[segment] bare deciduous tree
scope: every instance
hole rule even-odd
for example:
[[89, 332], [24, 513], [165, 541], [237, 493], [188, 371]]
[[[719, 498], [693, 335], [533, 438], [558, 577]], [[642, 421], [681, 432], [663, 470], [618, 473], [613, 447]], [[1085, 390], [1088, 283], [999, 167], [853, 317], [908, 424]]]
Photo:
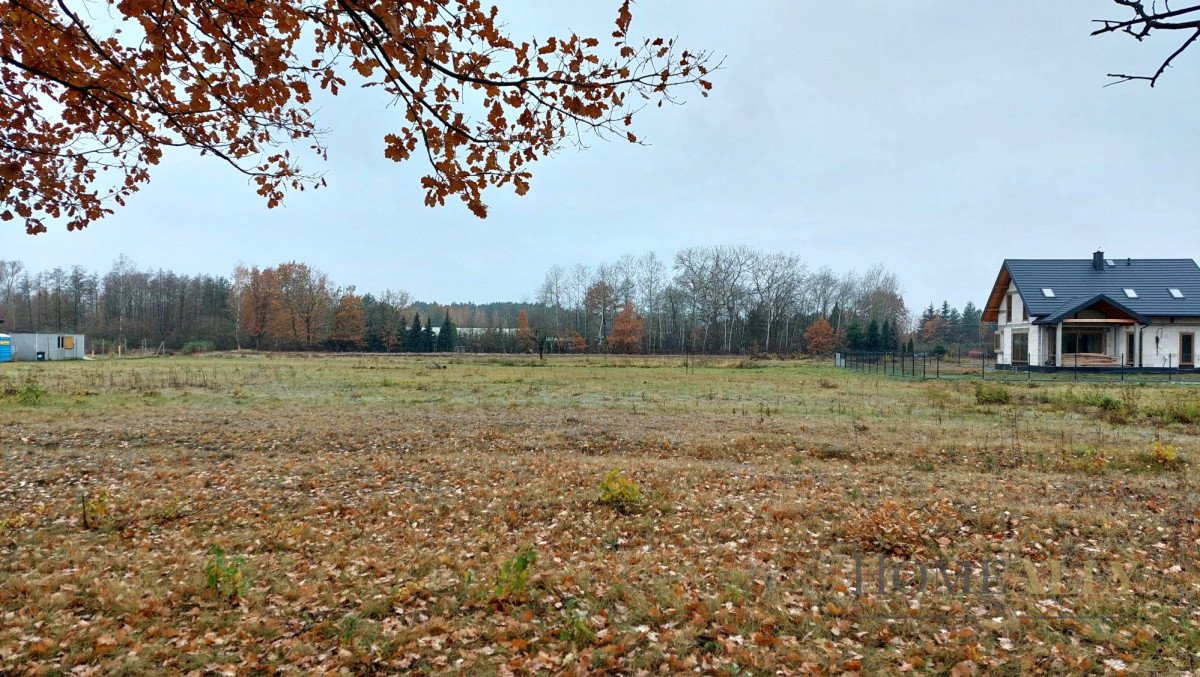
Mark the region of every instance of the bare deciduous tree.
[[1099, 19], [1094, 21], [1103, 26], [1091, 32], [1093, 36], [1110, 33], [1124, 33], [1142, 42], [1156, 31], [1180, 31], [1187, 35], [1181, 44], [1163, 60], [1153, 75], [1133, 75], [1122, 73], [1109, 73], [1108, 77], [1114, 78], [1113, 84], [1132, 81], [1147, 81], [1152, 88], [1176, 59], [1200, 38], [1200, 4], [1172, 10], [1168, 2], [1164, 2], [1161, 7], [1155, 1], [1147, 10], [1146, 3], [1136, 0], [1113, 0], [1116, 4], [1129, 9], [1133, 14], [1132, 18], [1122, 20], [1112, 19]]

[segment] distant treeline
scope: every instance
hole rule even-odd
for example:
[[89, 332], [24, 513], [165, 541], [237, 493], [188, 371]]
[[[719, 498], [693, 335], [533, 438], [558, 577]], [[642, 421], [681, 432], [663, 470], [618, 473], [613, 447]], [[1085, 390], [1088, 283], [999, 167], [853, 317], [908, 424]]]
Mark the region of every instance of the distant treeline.
[[[537, 321], [552, 336], [573, 338], [575, 345], [605, 346], [623, 308], [632, 307], [643, 324], [640, 352], [768, 353], [789, 354], [802, 351], [826, 352], [831, 348], [894, 350], [912, 344], [977, 344], [980, 333], [980, 314], [955, 311], [957, 319], [914, 327], [897, 277], [879, 264], [860, 274], [848, 272], [838, 274], [825, 265], [814, 270], [796, 254], [763, 251], [741, 246], [717, 246], [682, 249], [668, 264], [651, 252], [638, 257], [625, 255], [614, 262], [593, 267], [577, 264], [567, 269], [556, 265], [548, 271], [537, 295], [543, 314]], [[832, 336], [814, 351], [808, 331], [820, 319], [827, 321]], [[945, 315], [953, 309], [945, 302]]]
[[668, 264], [651, 253], [638, 257], [627, 255], [610, 264], [549, 269], [533, 303], [444, 304], [415, 302], [401, 289], [363, 295], [302, 262], [289, 262], [266, 268], [239, 266], [228, 276], [176, 274], [170, 271], [141, 269], [123, 256], [103, 275], [78, 266], [35, 272], [16, 261], [0, 261], [0, 331], [84, 332], [98, 351], [120, 346], [182, 350], [229, 349], [412, 352], [463, 350], [483, 352], [546, 351], [556, 352], [737, 353], [758, 352], [791, 353], [807, 349], [805, 332], [821, 317], [830, 325], [836, 347], [904, 346], [910, 338], [922, 343], [979, 343], [979, 313], [970, 302], [961, 314], [947, 305], [931, 319], [932, 306], [914, 327], [895, 276], [878, 265], [861, 274], [836, 274], [826, 266], [813, 271], [798, 256], [739, 247], [707, 247], [682, 250]]

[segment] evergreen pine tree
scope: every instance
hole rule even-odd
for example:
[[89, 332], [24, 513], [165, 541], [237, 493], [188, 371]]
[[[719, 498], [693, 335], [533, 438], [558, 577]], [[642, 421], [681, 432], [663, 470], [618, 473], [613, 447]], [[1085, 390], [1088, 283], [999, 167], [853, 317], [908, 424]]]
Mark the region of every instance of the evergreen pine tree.
[[422, 352], [422, 327], [419, 314], [415, 312], [411, 327], [408, 332], [408, 337], [406, 349], [410, 352]]
[[864, 350], [865, 337], [861, 328], [857, 320], [851, 320], [846, 330], [845, 334], [847, 347], [852, 350]]
[[436, 347], [434, 333], [432, 329], [432, 315], [427, 316], [424, 328], [421, 332], [420, 337], [421, 348], [422, 352], [433, 352]]
[[436, 341], [438, 352], [453, 352], [457, 341], [456, 328], [454, 324], [447, 313], [438, 333]]
[[869, 323], [865, 340], [867, 350], [879, 350], [881, 346], [881, 336], [879, 324], [876, 319], [872, 318]]
[[889, 319], [885, 319], [881, 329], [880, 336], [881, 349], [887, 351], [893, 351], [896, 347], [896, 338], [893, 326]]
[[910, 355], [915, 352], [915, 346], [914, 341], [912, 337], [910, 337], [907, 343], [907, 351]]
[[403, 315], [397, 317], [396, 342], [395, 351], [400, 352], [408, 351], [408, 327], [406, 319]]

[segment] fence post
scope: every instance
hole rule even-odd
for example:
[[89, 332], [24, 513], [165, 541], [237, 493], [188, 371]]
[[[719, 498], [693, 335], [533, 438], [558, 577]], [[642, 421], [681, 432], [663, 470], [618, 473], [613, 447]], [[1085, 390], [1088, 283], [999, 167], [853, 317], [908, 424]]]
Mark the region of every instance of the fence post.
[[1074, 363], [1073, 376], [1073, 380], [1078, 381], [1078, 351], [1074, 355]]
[[922, 378], [924, 381], [927, 377], [927, 354], [923, 354], [922, 359]]
[[941, 356], [935, 356], [935, 378], [940, 379], [940, 364]]

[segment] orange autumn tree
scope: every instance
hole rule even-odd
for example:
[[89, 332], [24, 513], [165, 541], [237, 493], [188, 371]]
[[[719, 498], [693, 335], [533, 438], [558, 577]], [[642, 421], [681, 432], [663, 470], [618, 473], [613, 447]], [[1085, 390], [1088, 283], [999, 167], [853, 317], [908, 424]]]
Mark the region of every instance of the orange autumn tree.
[[340, 350], [361, 350], [365, 343], [364, 338], [366, 323], [362, 297], [355, 294], [355, 289], [352, 285], [340, 297], [335, 307], [330, 337], [330, 342]]
[[806, 352], [814, 355], [825, 356], [832, 354], [837, 346], [837, 335], [833, 328], [824, 317], [820, 317], [805, 331], [804, 335]]
[[608, 338], [608, 343], [611, 351], [615, 353], [636, 354], [641, 352], [644, 335], [645, 324], [644, 319], [637, 313], [633, 304], [627, 301], [614, 318], [611, 331]]
[[256, 350], [262, 348], [265, 341], [278, 334], [283, 324], [283, 316], [280, 300], [279, 279], [274, 269], [253, 267], [249, 269], [240, 266], [235, 271], [235, 278], [242, 298], [237, 303], [239, 314], [238, 323]]
[[536, 332], [531, 326], [526, 309], [521, 309], [518, 314], [517, 320], [516, 343], [519, 350], [527, 352], [537, 350], [538, 346], [538, 340]]
[[387, 91], [397, 108], [393, 131], [383, 138], [383, 155], [398, 162], [420, 155], [430, 168], [421, 181], [427, 206], [443, 205], [447, 197], [458, 197], [480, 218], [488, 213], [482, 194], [487, 187], [510, 186], [522, 196], [529, 188], [531, 163], [588, 134], [638, 140], [630, 128], [634, 114], [649, 103], [676, 102], [680, 88], [693, 87], [707, 95], [710, 54], [682, 49], [673, 40], [632, 38], [630, 0], [621, 3], [608, 48], [598, 38], [573, 35], [523, 41], [509, 38], [496, 8], [471, 0], [160, 0], [115, 0], [96, 9], [82, 0], [11, 0], [0, 13], [0, 221], [22, 220], [27, 233], [45, 232], [48, 220], [59, 220], [75, 231], [105, 216], [147, 182], [168, 147], [187, 148], [216, 159], [248, 177], [270, 208], [279, 204], [286, 190], [324, 186], [321, 176], [303, 168], [301, 154], [319, 161], [327, 156], [314, 114], [316, 90], [334, 95], [350, 81]]

